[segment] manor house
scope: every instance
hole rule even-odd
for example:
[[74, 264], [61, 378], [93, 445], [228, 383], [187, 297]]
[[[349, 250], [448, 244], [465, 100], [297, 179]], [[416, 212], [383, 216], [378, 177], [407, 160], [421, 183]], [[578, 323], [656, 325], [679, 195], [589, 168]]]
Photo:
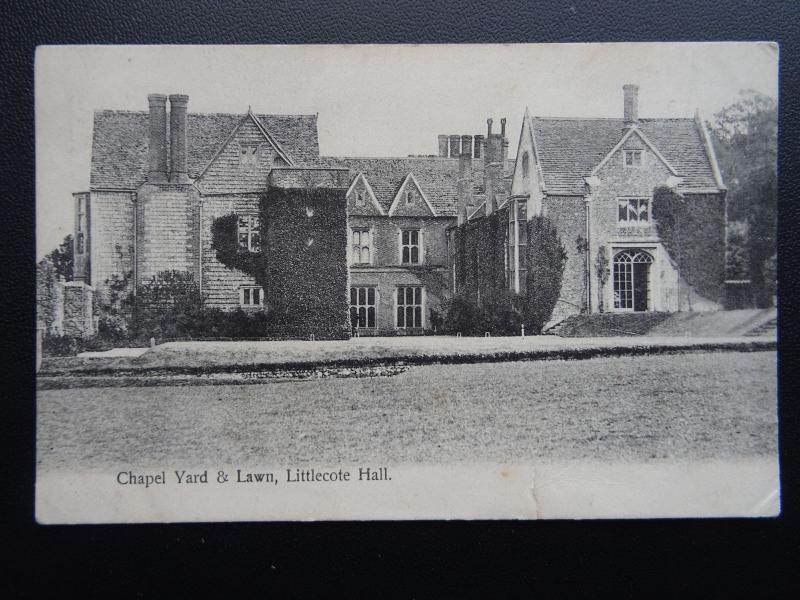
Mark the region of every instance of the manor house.
[[[699, 310], [718, 307], [719, 297], [704, 297], [685, 282], [654, 228], [651, 203], [654, 188], [664, 185], [676, 191], [716, 227], [724, 230], [724, 188], [706, 129], [698, 116], [693, 119], [640, 119], [636, 86], [625, 86], [620, 116], [592, 119], [538, 118], [525, 113], [515, 160], [510, 157], [505, 118], [497, 128], [490, 118], [485, 135], [439, 135], [437, 154], [392, 158], [332, 157], [320, 156], [316, 115], [232, 114], [199, 114], [188, 112], [188, 96], [150, 94], [148, 111], [95, 111], [89, 191], [75, 193], [75, 280], [87, 296], [107, 297], [110, 283], [122, 281], [132, 290], [166, 269], [192, 272], [210, 306], [224, 309], [267, 310], [265, 289], [251, 276], [219, 262], [211, 241], [214, 220], [234, 213], [238, 219], [238, 242], [244, 251], [259, 252], [263, 240], [258, 203], [269, 186], [339, 188], [346, 197], [347, 247], [348, 293], [352, 326], [363, 334], [418, 333], [432, 329], [443, 301], [460, 290], [448, 246], [449, 232], [460, 223], [482, 219], [501, 209], [508, 212], [505, 281], [510, 291], [525, 291], [525, 221], [532, 215], [546, 215], [555, 222], [568, 255], [561, 295], [553, 320], [582, 311], [650, 311]], [[721, 282], [724, 256], [711, 253], [703, 259], [718, 262]], [[610, 275], [607, 285], [600, 284], [604, 268]], [[315, 278], [314, 272], [296, 273], [297, 277]]]

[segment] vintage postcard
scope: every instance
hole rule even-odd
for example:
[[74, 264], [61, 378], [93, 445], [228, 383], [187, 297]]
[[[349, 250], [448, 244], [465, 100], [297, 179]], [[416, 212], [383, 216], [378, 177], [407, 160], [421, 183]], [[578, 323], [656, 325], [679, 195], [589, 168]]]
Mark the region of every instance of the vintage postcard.
[[764, 43], [279, 46], [46, 46], [37, 48], [35, 71], [37, 182], [37, 520], [44, 524], [284, 520], [681, 518], [779, 515], [776, 277], [778, 46]]

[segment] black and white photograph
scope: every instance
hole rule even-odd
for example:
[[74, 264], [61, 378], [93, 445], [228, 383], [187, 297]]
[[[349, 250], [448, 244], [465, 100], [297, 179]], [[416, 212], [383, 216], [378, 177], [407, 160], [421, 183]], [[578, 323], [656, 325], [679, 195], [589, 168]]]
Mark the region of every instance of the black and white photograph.
[[43, 524], [455, 519], [569, 519], [767, 517], [781, 514], [778, 444], [777, 120], [779, 47], [767, 41], [723, 43], [39, 46], [35, 62], [36, 218], [36, 520]]

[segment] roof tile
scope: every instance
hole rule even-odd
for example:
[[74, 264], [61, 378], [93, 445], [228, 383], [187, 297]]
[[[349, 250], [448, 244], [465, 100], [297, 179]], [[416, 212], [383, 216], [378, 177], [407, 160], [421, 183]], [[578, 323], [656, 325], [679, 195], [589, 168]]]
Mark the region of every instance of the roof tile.
[[[625, 125], [623, 119], [570, 119], [533, 117], [532, 123], [546, 189], [549, 194], [581, 195], [585, 193], [584, 177], [609, 153], [624, 135]], [[638, 127], [684, 179], [679, 189], [685, 190], [713, 188], [717, 187], [701, 134], [693, 119], [640, 119]]]

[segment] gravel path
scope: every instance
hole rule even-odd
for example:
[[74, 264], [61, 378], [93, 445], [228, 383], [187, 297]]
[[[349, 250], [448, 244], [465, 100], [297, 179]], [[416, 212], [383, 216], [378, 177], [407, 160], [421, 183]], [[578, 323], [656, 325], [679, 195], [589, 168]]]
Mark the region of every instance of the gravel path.
[[396, 376], [361, 379], [334, 379], [241, 386], [118, 388], [39, 391], [38, 400], [38, 467], [49, 470], [162, 466], [166, 464], [338, 464], [368, 460], [388, 462], [517, 462], [582, 459], [625, 461], [633, 460], [722, 458], [773, 455], [777, 452], [776, 352], [753, 352], [602, 358], [579, 361], [518, 362], [414, 367]]

